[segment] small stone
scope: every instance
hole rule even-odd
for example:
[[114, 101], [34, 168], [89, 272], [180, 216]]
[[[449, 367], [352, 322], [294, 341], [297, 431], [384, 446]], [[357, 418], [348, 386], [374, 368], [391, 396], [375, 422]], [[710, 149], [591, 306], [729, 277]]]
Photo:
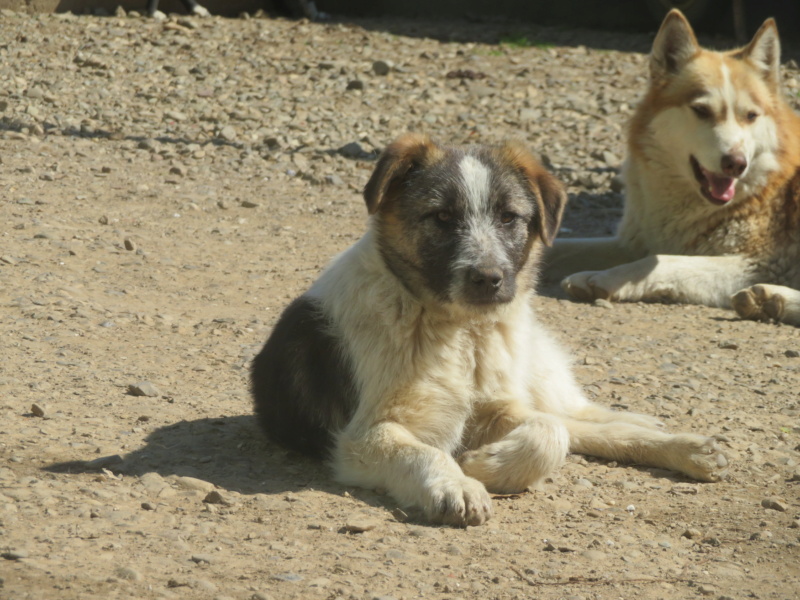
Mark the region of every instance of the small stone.
[[682, 533], [682, 537], [689, 539], [698, 539], [703, 535], [698, 529], [692, 528], [688, 528]]
[[128, 395], [139, 396], [156, 397], [161, 394], [160, 390], [153, 384], [146, 381], [128, 385]]
[[598, 298], [594, 300], [593, 305], [597, 307], [608, 309], [611, 309], [615, 306], [611, 302], [605, 299], [599, 298]]
[[352, 80], [348, 82], [346, 89], [349, 90], [363, 90], [365, 86], [364, 87], [364, 82], [360, 80]]
[[362, 514], [353, 514], [348, 517], [344, 526], [341, 531], [345, 533], [350, 533], [354, 534], [367, 532], [376, 528], [380, 525], [380, 521], [378, 519]]
[[219, 490], [213, 490], [207, 494], [203, 500], [203, 502], [207, 504], [222, 505], [229, 506], [233, 504], [233, 501], [225, 495], [223, 495]]
[[789, 526], [789, 528], [793, 529], [797, 529], [800, 528], [800, 519], [796, 519], [792, 521], [792, 522]]
[[213, 491], [215, 487], [213, 483], [199, 479], [187, 476], [176, 476], [173, 481], [180, 487], [184, 489], [191, 490], [202, 491], [207, 493]]
[[589, 549], [580, 554], [581, 556], [593, 562], [599, 562], [604, 560], [608, 557], [604, 552], [597, 550], [593, 549]]
[[10, 549], [0, 553], [0, 557], [6, 560], [19, 560], [23, 559], [28, 558], [29, 554], [26, 550], [20, 549]]
[[344, 181], [339, 175], [335, 174], [326, 175], [324, 179], [327, 184], [332, 185], [339, 186], [344, 185]]
[[338, 151], [341, 155], [347, 158], [361, 158], [368, 154], [361, 145], [357, 142], [351, 142], [339, 148]]
[[791, 358], [796, 358], [800, 357], [800, 351], [794, 350], [786, 350], [784, 353], [785, 356]]
[[716, 594], [716, 588], [710, 585], [706, 584], [700, 584], [697, 589], [703, 595], [709, 596]]
[[141, 573], [135, 569], [130, 567], [121, 567], [116, 570], [116, 574], [119, 578], [130, 581], [142, 581], [143, 577]]
[[129, 238], [125, 238], [124, 241], [124, 246], [126, 250], [131, 251], [135, 251], [137, 247], [135, 243]]
[[142, 502], [141, 504], [141, 508], [148, 511], [155, 511], [157, 507], [156, 506], [156, 505], [150, 502]]
[[17, 263], [16, 259], [12, 257], [7, 255], [2, 255], [4, 256], [0, 256], [0, 262], [2, 262], [9, 265], [13, 265]]
[[208, 554], [193, 554], [190, 560], [198, 564], [202, 564], [203, 563], [208, 564], [213, 564], [214, 560], [212, 556]]
[[244, 208], [256, 208], [260, 205], [259, 204], [250, 200], [245, 200], [241, 202], [240, 206]]
[[450, 544], [445, 548], [445, 552], [450, 555], [455, 556], [460, 556], [466, 554], [463, 548], [455, 544]]
[[42, 418], [46, 415], [44, 410], [39, 404], [33, 403], [31, 406], [31, 412], [34, 416]]
[[270, 579], [287, 582], [295, 582], [302, 581], [303, 577], [300, 575], [292, 573], [285, 573], [281, 574], [275, 574], [270, 577]]
[[736, 342], [730, 341], [721, 341], [723, 342], [719, 342], [718, 347], [722, 349], [738, 350], [739, 346]]
[[767, 509], [774, 510], [781, 512], [786, 512], [788, 509], [788, 505], [780, 499], [776, 498], [766, 498], [761, 501], [761, 506]]
[[372, 69], [375, 74], [379, 76], [383, 76], [387, 75], [390, 71], [392, 66], [389, 62], [381, 60], [373, 61]]
[[234, 141], [236, 138], [236, 132], [233, 127], [229, 125], [222, 128], [220, 132], [220, 137], [228, 141]]

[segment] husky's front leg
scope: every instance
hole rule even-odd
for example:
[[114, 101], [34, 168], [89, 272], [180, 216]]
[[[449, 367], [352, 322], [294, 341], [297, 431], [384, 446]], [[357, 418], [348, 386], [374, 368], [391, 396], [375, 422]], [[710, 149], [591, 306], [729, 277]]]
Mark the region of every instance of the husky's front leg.
[[420, 507], [430, 521], [459, 526], [482, 524], [492, 516], [491, 498], [482, 483], [465, 475], [452, 456], [439, 449], [422, 442], [405, 427], [395, 422], [383, 422], [370, 427], [362, 434], [345, 431], [341, 435], [334, 453], [334, 465], [338, 481], [346, 484], [369, 488], [384, 487], [401, 505]]
[[754, 276], [749, 261], [742, 257], [736, 256], [710, 257], [706, 256], [654, 255], [604, 271], [589, 271], [573, 274], [562, 281], [562, 287], [573, 298], [584, 301], [589, 301], [600, 298], [616, 301], [637, 301], [676, 302], [717, 307], [730, 307], [730, 295], [752, 282]]
[[746, 319], [781, 322], [793, 325], [800, 326], [800, 291], [780, 285], [760, 284], [740, 291], [733, 296], [731, 300], [734, 308], [739, 316]]
[[547, 250], [543, 260], [543, 279], [547, 281], [560, 281], [565, 277], [579, 271], [592, 270], [605, 270], [641, 258], [643, 254], [637, 253], [623, 245], [618, 238], [559, 238], [554, 241], [553, 247]]

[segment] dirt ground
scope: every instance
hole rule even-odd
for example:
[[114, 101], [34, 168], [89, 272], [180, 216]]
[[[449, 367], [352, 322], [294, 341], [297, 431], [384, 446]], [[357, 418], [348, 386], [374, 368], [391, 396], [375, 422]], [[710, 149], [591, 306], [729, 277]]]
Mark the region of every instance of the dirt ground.
[[[404, 130], [426, 131], [446, 142], [496, 141], [509, 135], [525, 139], [569, 186], [571, 198], [563, 235], [607, 235], [621, 211], [619, 166], [625, 122], [643, 87], [650, 36], [550, 29], [498, 23], [436, 24], [398, 22], [312, 23], [265, 19], [179, 19], [160, 24], [134, 17], [29, 16], [0, 12], [0, 558], [0, 599], [150, 599], [570, 599], [800, 599], [800, 329], [737, 320], [729, 311], [696, 307], [632, 304], [607, 307], [569, 303], [556, 287], [544, 287], [537, 312], [574, 355], [577, 375], [589, 395], [604, 404], [660, 416], [673, 429], [718, 435], [733, 463], [728, 480], [702, 485], [664, 471], [574, 457], [537, 492], [494, 499], [495, 517], [484, 526], [461, 530], [427, 526], [374, 491], [339, 487], [324, 467], [267, 444], [252, 419], [247, 368], [284, 305], [308, 286], [326, 262], [360, 236], [367, 218], [360, 194], [378, 150]], [[795, 63], [786, 62], [783, 83], [796, 102], [800, 76]]]

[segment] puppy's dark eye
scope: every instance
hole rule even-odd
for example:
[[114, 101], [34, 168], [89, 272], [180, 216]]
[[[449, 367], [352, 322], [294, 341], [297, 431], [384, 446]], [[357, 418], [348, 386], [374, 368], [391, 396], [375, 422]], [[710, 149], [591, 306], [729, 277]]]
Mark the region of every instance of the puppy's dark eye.
[[514, 223], [519, 216], [512, 212], [506, 211], [501, 214], [500, 218], [501, 224], [508, 225]]
[[453, 218], [453, 214], [449, 211], [440, 211], [436, 214], [436, 218], [439, 223], [447, 223], [451, 222]]
[[691, 105], [692, 110], [699, 119], [705, 120], [710, 119], [713, 115], [712, 110], [706, 105], [700, 104]]
[[753, 110], [747, 112], [746, 117], [746, 121], [749, 123], [753, 123], [758, 118], [759, 114], [755, 111], [751, 111]]

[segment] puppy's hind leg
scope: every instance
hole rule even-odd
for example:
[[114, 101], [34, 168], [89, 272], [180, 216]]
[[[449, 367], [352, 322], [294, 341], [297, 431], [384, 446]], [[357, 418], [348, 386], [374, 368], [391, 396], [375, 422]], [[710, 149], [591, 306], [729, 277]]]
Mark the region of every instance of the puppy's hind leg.
[[598, 423], [566, 419], [565, 423], [569, 431], [570, 439], [570, 450], [577, 453], [630, 463], [659, 467], [680, 472], [700, 481], [716, 481], [724, 477], [727, 471], [728, 461], [719, 445], [713, 438], [696, 434], [672, 434], [623, 422]]
[[522, 491], [534, 485], [561, 466], [569, 449], [569, 438], [567, 430], [558, 417], [533, 411], [513, 402], [491, 402], [481, 407], [470, 427], [467, 443], [469, 450], [460, 456], [459, 463], [464, 473], [484, 483], [488, 490], [497, 493], [512, 493]]

